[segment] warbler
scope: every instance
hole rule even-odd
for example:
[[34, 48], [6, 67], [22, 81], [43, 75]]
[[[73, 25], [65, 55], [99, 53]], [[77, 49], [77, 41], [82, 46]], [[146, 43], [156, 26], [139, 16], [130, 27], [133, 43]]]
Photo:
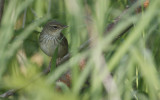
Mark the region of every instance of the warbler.
[[55, 53], [57, 47], [58, 49], [58, 53], [57, 58], [61, 58], [67, 54], [68, 52], [68, 42], [66, 38], [62, 33], [61, 31], [65, 28], [69, 27], [67, 26], [62, 24], [54, 20], [55, 21], [50, 21], [45, 25], [44, 26], [42, 32], [40, 33], [39, 40], [39, 44], [42, 51], [47, 55], [51, 57], [53, 57], [54, 52]]

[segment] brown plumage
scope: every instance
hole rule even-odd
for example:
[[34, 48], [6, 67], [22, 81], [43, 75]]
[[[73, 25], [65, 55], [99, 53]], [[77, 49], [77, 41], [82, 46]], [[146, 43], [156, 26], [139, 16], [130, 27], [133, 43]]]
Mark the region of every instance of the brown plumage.
[[56, 21], [50, 21], [52, 22], [48, 22], [44, 27], [39, 37], [39, 41], [40, 47], [45, 54], [47, 54], [47, 55], [52, 57], [57, 47], [58, 47], [58, 58], [61, 58], [68, 53], [68, 42], [64, 35], [61, 32], [63, 29], [67, 27], [67, 26], [60, 23]]

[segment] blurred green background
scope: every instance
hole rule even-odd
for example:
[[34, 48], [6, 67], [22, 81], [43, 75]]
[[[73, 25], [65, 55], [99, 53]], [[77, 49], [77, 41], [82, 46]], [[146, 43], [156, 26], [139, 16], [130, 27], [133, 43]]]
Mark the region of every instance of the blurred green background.
[[[149, 7], [144, 8], [143, 4], [145, 0], [140, 1], [136, 3], [133, 2], [137, 0], [5, 0], [3, 14], [0, 26], [0, 95], [11, 89], [21, 89], [11, 96], [4, 100], [160, 100], [160, 80], [159, 76], [160, 70], [159, 68], [160, 64], [160, 15], [159, 11], [160, 7], [160, 0], [150, 0]], [[48, 21], [53, 19], [70, 26], [62, 32], [67, 38], [69, 45], [69, 53], [73, 55], [69, 60], [53, 70], [47, 75], [39, 75], [49, 64], [50, 58], [41, 51], [39, 47], [38, 40], [39, 35], [43, 27]], [[69, 87], [61, 81], [57, 81], [62, 75], [69, 70], [71, 74], [71, 82]], [[133, 27], [122, 36], [115, 41], [115, 38], [125, 29], [133, 23]], [[85, 49], [79, 53], [79, 48], [89, 39], [91, 39], [88, 48], [83, 48]], [[112, 21], [116, 25], [105, 35], [107, 27]], [[141, 7], [141, 13], [138, 13], [137, 8]], [[85, 67], [81, 71], [80, 67]], [[117, 19], [119, 23], [116, 23]], [[4, 99], [1, 96], [0, 99]]]

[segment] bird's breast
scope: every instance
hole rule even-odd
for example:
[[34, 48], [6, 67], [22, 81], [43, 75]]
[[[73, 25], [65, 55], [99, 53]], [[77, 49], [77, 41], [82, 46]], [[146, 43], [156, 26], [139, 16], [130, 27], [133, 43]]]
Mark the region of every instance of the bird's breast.
[[43, 52], [49, 56], [53, 56], [54, 53], [58, 45], [58, 39], [56, 37], [52, 36], [51, 36], [47, 34], [43, 35], [45, 34], [41, 34], [39, 39], [40, 47], [41, 48]]

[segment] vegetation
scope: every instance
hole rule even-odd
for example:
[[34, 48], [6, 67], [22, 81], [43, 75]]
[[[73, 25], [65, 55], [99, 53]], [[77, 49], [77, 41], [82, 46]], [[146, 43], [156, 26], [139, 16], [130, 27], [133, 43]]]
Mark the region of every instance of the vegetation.
[[[134, 0], [5, 0], [3, 15], [0, 25], [0, 95], [0, 99], [13, 100], [160, 100], [160, 82], [159, 78], [160, 54], [160, 16], [159, 12], [160, 6], [160, 0], [150, 0], [148, 7], [147, 3], [148, 0], [139, 0], [139, 2], [133, 2]], [[46, 75], [41, 74], [49, 64], [50, 58], [41, 51], [38, 44], [38, 38], [44, 24], [53, 19], [55, 19], [60, 22], [69, 26], [69, 27], [62, 32], [66, 37], [69, 43], [69, 54], [72, 56], [66, 62], [57, 66], [56, 66], [55, 58], [52, 63], [52, 71]], [[66, 78], [65, 75], [69, 77], [66, 79], [68, 84], [59, 78]], [[132, 26], [128, 30], [124, 32], [128, 26]], [[8, 90], [11, 96], [6, 93]], [[86, 46], [84, 43], [90, 44]], [[8, 95], [8, 97], [3, 95]]]

